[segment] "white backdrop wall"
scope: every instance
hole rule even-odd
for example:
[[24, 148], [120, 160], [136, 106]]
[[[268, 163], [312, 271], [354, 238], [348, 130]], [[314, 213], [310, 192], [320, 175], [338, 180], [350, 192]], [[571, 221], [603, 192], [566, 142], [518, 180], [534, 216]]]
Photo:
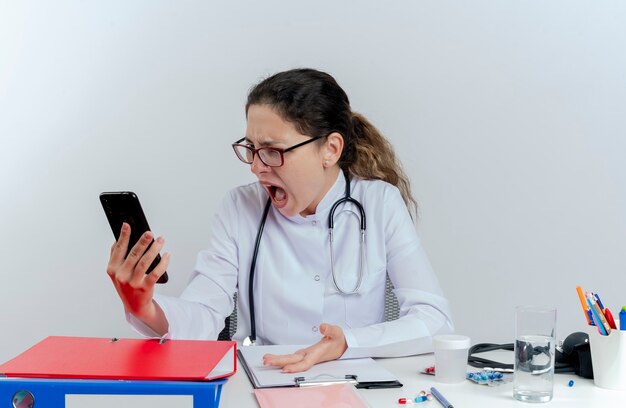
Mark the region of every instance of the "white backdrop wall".
[[420, 205], [418, 229], [453, 310], [457, 331], [480, 341], [511, 342], [514, 305], [532, 303], [558, 307], [558, 337], [583, 328], [584, 321], [574, 288], [576, 284], [598, 291], [615, 311], [625, 303], [626, 205], [626, 3], [618, 1], [473, 1], [469, 2], [373, 1], [319, 1], [311, 3], [272, 1], [201, 2], [195, 1], [20, 2], [1, 0], [0, 5], [0, 255], [0, 361], [4, 361], [48, 335], [135, 336], [124, 320], [122, 307], [105, 272], [112, 236], [97, 198], [101, 191], [132, 190], [138, 193], [155, 233], [165, 235], [172, 257], [169, 283], [158, 290], [174, 295], [182, 291], [199, 251], [208, 240], [210, 218], [225, 191], [254, 177], [233, 155], [229, 144], [243, 134], [245, 127], [243, 108], [248, 88], [272, 72], [307, 65], [331, 72], [350, 95], [353, 108], [369, 117], [391, 140], [404, 163]]

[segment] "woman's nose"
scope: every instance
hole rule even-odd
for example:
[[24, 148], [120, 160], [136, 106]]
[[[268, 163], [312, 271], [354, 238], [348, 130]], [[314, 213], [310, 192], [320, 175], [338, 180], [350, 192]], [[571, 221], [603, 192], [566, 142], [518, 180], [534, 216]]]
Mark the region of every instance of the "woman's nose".
[[251, 171], [256, 175], [266, 172], [271, 168], [268, 166], [260, 159], [259, 154], [255, 154], [253, 158], [253, 160], [251, 164]]

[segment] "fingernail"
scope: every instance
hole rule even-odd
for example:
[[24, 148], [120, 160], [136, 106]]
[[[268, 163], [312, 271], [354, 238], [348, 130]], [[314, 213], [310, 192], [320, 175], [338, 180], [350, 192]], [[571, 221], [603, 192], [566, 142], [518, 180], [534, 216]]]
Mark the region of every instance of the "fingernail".
[[159, 236], [156, 241], [160, 244], [164, 243], [164, 238], [161, 236]]

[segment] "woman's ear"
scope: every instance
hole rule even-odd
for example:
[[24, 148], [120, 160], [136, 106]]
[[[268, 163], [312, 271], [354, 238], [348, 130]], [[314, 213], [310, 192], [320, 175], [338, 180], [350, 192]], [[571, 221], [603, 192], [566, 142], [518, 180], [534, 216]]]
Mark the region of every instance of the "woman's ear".
[[324, 150], [322, 155], [324, 167], [331, 167], [338, 162], [344, 147], [344, 140], [341, 134], [337, 132], [334, 132], [327, 136], [326, 141], [324, 145]]

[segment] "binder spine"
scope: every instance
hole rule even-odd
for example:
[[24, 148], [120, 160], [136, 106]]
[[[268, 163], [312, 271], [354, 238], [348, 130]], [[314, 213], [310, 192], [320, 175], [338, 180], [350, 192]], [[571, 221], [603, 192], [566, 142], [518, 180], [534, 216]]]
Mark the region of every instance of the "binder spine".
[[172, 381], [107, 380], [79, 380], [14, 378], [0, 377], [0, 406], [13, 406], [13, 400], [17, 393], [26, 391], [32, 395], [34, 406], [51, 407], [64, 407], [66, 394], [79, 394], [84, 395], [93, 394], [116, 395], [193, 395], [193, 408], [203, 408], [207, 407], [218, 408], [222, 385], [228, 380], [224, 379], [206, 382]]

